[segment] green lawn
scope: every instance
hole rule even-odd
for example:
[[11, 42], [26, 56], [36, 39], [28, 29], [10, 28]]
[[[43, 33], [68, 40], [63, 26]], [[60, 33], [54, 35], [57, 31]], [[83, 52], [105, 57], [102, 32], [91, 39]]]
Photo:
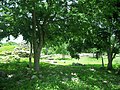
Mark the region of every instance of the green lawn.
[[8, 46], [4, 46], [0, 47], [0, 53], [8, 51], [7, 52], [13, 51], [16, 46], [15, 45], [12, 45]]
[[[54, 62], [58, 62], [53, 64], [62, 65], [72, 65], [70, 64], [75, 63], [88, 64], [97, 64], [101, 65], [102, 63], [102, 61], [100, 57], [98, 60], [96, 58], [88, 57], [82, 57], [78, 60], [70, 58], [70, 57], [64, 59], [66, 60], [59, 58], [61, 57], [57, 58], [53, 58], [54, 60], [43, 59], [39, 61], [44, 62], [49, 62], [47, 63]], [[120, 65], [120, 57], [116, 57], [113, 61], [113, 66], [116, 65]], [[104, 61], [105, 67], [107, 65], [108, 61], [106, 56], [104, 56]]]
[[[114, 71], [112, 72], [105, 69], [100, 69], [101, 64], [87, 64], [84, 66], [73, 66], [69, 64], [67, 65], [58, 65], [41, 62], [40, 65], [40, 73], [36, 75], [36, 73], [32, 71], [28, 68], [27, 67], [28, 62], [26, 62], [27, 60], [22, 59], [22, 62], [17, 62], [5, 63], [7, 64], [0, 63], [0, 71], [5, 71], [7, 74], [7, 76], [3, 78], [1, 76], [0, 79], [0, 90], [120, 90], [120, 76], [114, 73], [117, 73]], [[71, 60], [67, 60], [70, 62], [70, 61], [72, 62]], [[84, 62], [85, 64], [85, 61]]]

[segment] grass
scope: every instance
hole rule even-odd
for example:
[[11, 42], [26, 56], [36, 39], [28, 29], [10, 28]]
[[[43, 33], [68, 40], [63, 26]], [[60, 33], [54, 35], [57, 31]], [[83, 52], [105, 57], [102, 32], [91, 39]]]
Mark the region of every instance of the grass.
[[0, 53], [8, 51], [8, 52], [13, 51], [16, 46], [15, 45], [11, 45], [9, 46], [4, 46], [0, 47]]
[[[61, 56], [54, 56], [54, 60], [41, 59], [40, 62], [40, 70], [39, 74], [35, 74], [37, 73], [27, 68], [28, 62], [28, 58], [21, 58], [20, 62], [15, 62], [15, 61], [8, 63], [1, 63], [4, 62], [0, 57], [0, 71], [3, 71], [8, 75], [0, 76], [0, 90], [120, 90], [120, 76], [115, 73], [117, 72], [116, 70], [112, 71], [107, 71], [106, 68], [101, 69], [101, 59], [96, 60], [95, 58], [85, 57], [81, 57], [81, 59], [80, 60], [72, 59], [69, 57], [68, 57], [64, 59], [62, 58], [61, 60]], [[14, 50], [15, 46], [4, 46], [0, 47], [0, 53], [2, 53], [4, 51], [10, 51]], [[114, 69], [115, 68], [120, 68], [120, 61], [119, 63], [120, 57], [116, 57], [113, 62]], [[74, 62], [81, 63], [81, 64], [85, 64], [85, 66], [72, 66], [73, 61]], [[108, 62], [106, 57], [104, 57], [104, 59], [105, 67]], [[53, 63], [56, 62], [58, 63]], [[52, 65], [51, 63], [52, 61]]]
[[[81, 57], [79, 60], [73, 59], [69, 57], [68, 57], [64, 59], [63, 59], [60, 57], [56, 58], [56, 56], [54, 60], [42, 59], [41, 62], [48, 62], [49, 63], [55, 61], [53, 62], [58, 62], [53, 64], [62, 65], [71, 65], [74, 61], [75, 63], [88, 64], [102, 64], [102, 61], [100, 57], [98, 60], [96, 58], [88, 57]], [[120, 65], [120, 60], [119, 62], [120, 58], [120, 57], [116, 57], [113, 61], [113, 64]], [[106, 56], [104, 56], [104, 64], [107, 65], [108, 61]]]
[[3, 78], [0, 77], [0, 90], [88, 90], [119, 90], [120, 88], [120, 79], [119, 75], [116, 75], [115, 72], [111, 72], [106, 70], [107, 69], [100, 69], [100, 65], [98, 64], [93, 65], [91, 64], [83, 66], [62, 65], [58, 65], [41, 62], [40, 65], [40, 73], [36, 75], [36, 73], [28, 68], [27, 67], [28, 61], [27, 63], [24, 59], [23, 61], [18, 63], [19, 62], [4, 63], [0, 63], [0, 71], [5, 71], [7, 74], [7, 76]]

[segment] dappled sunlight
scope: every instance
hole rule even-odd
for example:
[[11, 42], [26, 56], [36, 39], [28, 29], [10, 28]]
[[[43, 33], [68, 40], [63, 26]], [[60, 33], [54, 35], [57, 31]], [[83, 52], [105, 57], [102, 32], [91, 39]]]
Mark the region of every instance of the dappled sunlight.
[[0, 46], [0, 90], [120, 90], [120, 0], [0, 0], [0, 41], [1, 39]]
[[[106, 88], [110, 88], [108, 89], [112, 88], [113, 85], [115, 89], [116, 88], [119, 88], [118, 85], [114, 84], [111, 85], [111, 83], [115, 82], [119, 82], [120, 78], [119, 80], [117, 80], [118, 77], [108, 73], [106, 71], [102, 70], [102, 71], [99, 69], [95, 67], [94, 68], [90, 66], [85, 65], [87, 66], [83, 67], [67, 66], [55, 66], [54, 70], [55, 70], [57, 75], [53, 75], [55, 79], [56, 78], [60, 79], [59, 80], [58, 82], [62, 82], [60, 83], [65, 84], [65, 88], [67, 84], [67, 86], [71, 85], [70, 83], [74, 83], [77, 88], [78, 83], [80, 85], [82, 86], [79, 86], [79, 88], [81, 87], [88, 88], [88, 87], [92, 89], [96, 89], [96, 88], [100, 90], [103, 88], [105, 89]], [[109, 84], [109, 86], [107, 85], [105, 84]], [[111, 79], [111, 80], [109, 79], [110, 77]], [[83, 83], [85, 85], [82, 85]], [[115, 77], [116, 79], [114, 79]], [[73, 86], [69, 86], [71, 87]]]
[[21, 88], [25, 89], [33, 90], [33, 88], [37, 90], [46, 90], [50, 89], [59, 90], [82, 90], [86, 89], [95, 90], [99, 90], [103, 89], [104, 90], [108, 89], [110, 90], [119, 89], [120, 87], [120, 79], [118, 75], [114, 75], [116, 74], [113, 72], [109, 72], [105, 69], [99, 69], [100, 65], [94, 65], [76, 66], [68, 65], [70, 66], [57, 65], [45, 63], [42, 62], [40, 65], [40, 70], [39, 74], [36, 74], [34, 71], [27, 68], [27, 62], [12, 62], [14, 63], [9, 63], [5, 64], [1, 63], [0, 66], [0, 70], [4, 70], [7, 75], [6, 78], [2, 81], [1, 82], [1, 87], [6, 88], [4, 89], [8, 90], [9, 87], [9, 90], [17, 88], [19, 89]]

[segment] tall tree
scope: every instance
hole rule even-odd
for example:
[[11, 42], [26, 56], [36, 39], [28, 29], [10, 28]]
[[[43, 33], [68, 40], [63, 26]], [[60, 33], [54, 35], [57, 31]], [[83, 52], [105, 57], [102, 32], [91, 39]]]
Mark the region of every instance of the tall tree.
[[[34, 67], [35, 71], [39, 72], [39, 61], [40, 55], [42, 48], [46, 42], [56, 40], [56, 42], [58, 38], [58, 40], [62, 40], [57, 37], [61, 37], [62, 39], [62, 31], [61, 26], [64, 25], [64, 20], [66, 16], [66, 2], [68, 2], [67, 0], [63, 1], [49, 0], [40, 0], [42, 1], [36, 0], [8, 0], [7, 4], [10, 11], [12, 11], [11, 14], [11, 16], [13, 24], [9, 26], [12, 27], [12, 31], [14, 34], [14, 36], [20, 34], [22, 34], [24, 39], [28, 41], [32, 44], [34, 52]], [[9, 11], [8, 12], [9, 14]]]
[[[98, 5], [99, 9], [100, 10], [99, 15], [98, 17], [100, 18], [99, 23], [97, 26], [100, 28], [98, 33], [99, 33], [98, 37], [100, 37], [99, 41], [101, 39], [104, 45], [105, 46], [101, 48], [104, 48], [106, 50], [108, 58], [108, 62], [107, 69], [111, 70], [113, 68], [112, 66], [112, 62], [116, 55], [117, 54], [119, 53], [119, 48], [120, 48], [118, 36], [117, 37], [116, 32], [119, 32], [119, 19], [118, 20], [120, 11], [119, 8], [120, 10], [119, 6], [117, 6], [120, 2], [116, 0], [113, 0], [109, 1], [105, 0], [104, 2], [100, 1], [97, 5]], [[100, 6], [103, 5], [103, 7]], [[118, 33], [118, 34], [119, 35], [120, 33]]]
[[[74, 19], [72, 16], [72, 18], [75, 24], [72, 23], [74, 26], [70, 25], [73, 27], [71, 31], [72, 33], [73, 38], [71, 38], [70, 47], [72, 49], [69, 49], [73, 54], [77, 52], [79, 53], [80, 52], [84, 49], [92, 48], [94, 47], [98, 49], [103, 50], [107, 52], [108, 60], [108, 64], [107, 68], [110, 69], [112, 69], [112, 62], [119, 50], [119, 2], [116, 0], [112, 0], [110, 1], [106, 0], [102, 1], [102, 0], [97, 1], [93, 0], [89, 1], [86, 0], [82, 1], [79, 0], [77, 5], [74, 8], [75, 14], [72, 13], [72, 15], [75, 15]], [[75, 19], [75, 17], [79, 17], [79, 19], [77, 18], [78, 20]], [[77, 26], [77, 27], [74, 28], [75, 25]], [[73, 31], [77, 30], [76, 31], [76, 32]], [[84, 31], [81, 31], [82, 30]]]

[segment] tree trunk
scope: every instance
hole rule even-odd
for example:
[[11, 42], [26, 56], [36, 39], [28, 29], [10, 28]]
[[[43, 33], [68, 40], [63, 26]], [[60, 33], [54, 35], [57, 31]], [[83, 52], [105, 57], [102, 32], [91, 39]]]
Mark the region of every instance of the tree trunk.
[[33, 23], [33, 43], [34, 57], [34, 70], [37, 72], [39, 72], [39, 61], [40, 55], [40, 51], [38, 45], [39, 47], [39, 44], [37, 40], [39, 39], [37, 39], [36, 30], [36, 18], [35, 7], [35, 3], [33, 3], [33, 8], [34, 8], [32, 13]]
[[[40, 54], [41, 50], [39, 48], [41, 47], [38, 47], [38, 49], [36, 48], [34, 48], [34, 70], [37, 72], [39, 72], [39, 64]], [[34, 46], [35, 47], [38, 45]]]
[[[37, 18], [36, 18], [36, 13], [35, 13], [35, 10], [33, 10], [32, 15], [33, 16], [33, 50], [34, 50], [34, 69], [36, 72], [39, 72], [39, 59], [40, 59], [40, 54], [41, 54], [41, 51], [43, 46], [43, 38], [44, 36], [43, 36], [42, 30], [40, 30], [39, 26], [37, 26], [38, 24], [36, 24], [36, 20]], [[36, 29], [36, 28], [38, 28]], [[39, 29], [37, 30], [37, 29]], [[35, 6], [34, 6], [35, 7]], [[37, 27], [36, 26], [37, 26]]]
[[108, 70], [112, 70], [113, 69], [112, 65], [112, 61], [110, 60], [109, 60], [107, 68]]
[[112, 70], [113, 69], [112, 64], [113, 58], [112, 57], [112, 53], [109, 51], [107, 52], [108, 56], [108, 63], [107, 68], [108, 70]]
[[103, 56], [102, 57], [102, 67], [104, 67], [104, 63]]
[[65, 54], [62, 54], [62, 59], [66, 58], [65, 57]]
[[33, 22], [33, 33], [32, 37], [33, 39], [33, 43], [34, 57], [34, 70], [37, 72], [39, 72], [39, 62], [40, 56], [44, 41], [45, 34], [44, 30], [45, 22], [44, 20], [42, 27], [39, 23], [39, 20], [38, 19], [35, 12], [35, 3], [33, 3], [33, 10], [32, 14]]
[[30, 49], [29, 62], [29, 66], [31, 70], [32, 67], [32, 42], [30, 42]]

